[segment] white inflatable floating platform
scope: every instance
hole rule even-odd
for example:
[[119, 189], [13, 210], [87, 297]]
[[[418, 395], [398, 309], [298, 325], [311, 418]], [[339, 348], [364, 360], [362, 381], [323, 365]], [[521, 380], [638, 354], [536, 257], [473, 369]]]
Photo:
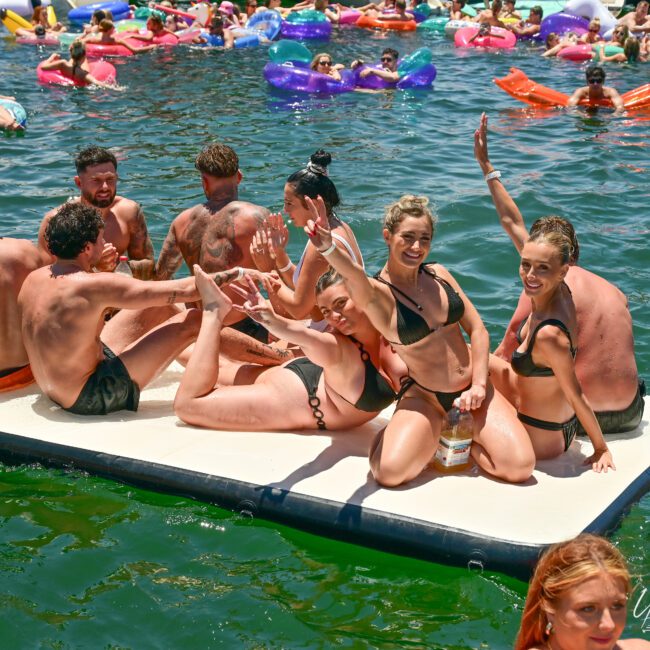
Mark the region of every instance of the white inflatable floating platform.
[[557, 460], [539, 462], [532, 478], [524, 485], [511, 485], [488, 478], [476, 469], [444, 477], [429, 469], [409, 485], [396, 489], [380, 488], [369, 475], [367, 453], [375, 433], [385, 425], [389, 410], [362, 427], [349, 432], [262, 433], [214, 431], [186, 426], [175, 417], [171, 405], [183, 369], [174, 365], [142, 393], [138, 413], [123, 411], [106, 416], [86, 417], [66, 413], [33, 387], [0, 395], [0, 457], [8, 463], [34, 461], [53, 466], [73, 466], [92, 473], [152, 489], [197, 498], [228, 509], [348, 541], [444, 563], [496, 570], [527, 579], [540, 552], [548, 545], [587, 531], [604, 534], [614, 529], [629, 506], [650, 488], [650, 436], [648, 398], [643, 422], [635, 432], [608, 437], [617, 470], [598, 475], [582, 464], [592, 447], [582, 439], [574, 442], [570, 450]]

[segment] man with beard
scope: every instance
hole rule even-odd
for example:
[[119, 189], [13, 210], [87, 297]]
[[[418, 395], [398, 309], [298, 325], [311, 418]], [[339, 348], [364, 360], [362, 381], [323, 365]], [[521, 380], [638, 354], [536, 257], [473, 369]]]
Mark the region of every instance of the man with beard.
[[[91, 146], [77, 153], [75, 160], [77, 175], [73, 178], [82, 195], [78, 198], [69, 200], [97, 208], [104, 222], [104, 236], [106, 244], [100, 258], [95, 265], [94, 270], [111, 272], [115, 270], [120, 255], [126, 254], [130, 258], [129, 263], [134, 277], [142, 279], [150, 279], [153, 273], [154, 263], [154, 253], [141, 206], [136, 202], [117, 195], [117, 160], [109, 150], [96, 146]], [[55, 208], [46, 214], [39, 230], [38, 240], [40, 249], [49, 253], [45, 239], [45, 232], [47, 225], [59, 208]]]

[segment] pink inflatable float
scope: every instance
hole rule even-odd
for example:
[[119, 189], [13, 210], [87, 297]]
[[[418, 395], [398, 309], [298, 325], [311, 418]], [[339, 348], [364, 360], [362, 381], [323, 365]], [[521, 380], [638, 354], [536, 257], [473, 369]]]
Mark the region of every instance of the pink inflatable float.
[[559, 52], [557, 53], [557, 57], [568, 60], [579, 62], [590, 60], [592, 57], [592, 46], [589, 44], [579, 44], [564, 48]]
[[515, 34], [505, 29], [497, 27], [492, 27], [490, 33], [484, 36], [478, 36], [479, 29], [475, 27], [468, 27], [457, 30], [454, 36], [454, 46], [463, 48], [470, 47], [500, 48], [505, 49], [514, 48], [517, 40]]
[[[37, 78], [42, 83], [53, 84], [65, 86], [89, 86], [88, 82], [82, 81], [72, 77], [59, 70], [43, 70], [40, 63], [37, 68]], [[116, 71], [113, 65], [105, 61], [89, 62], [90, 72], [97, 80], [108, 83], [112, 83], [116, 81]]]

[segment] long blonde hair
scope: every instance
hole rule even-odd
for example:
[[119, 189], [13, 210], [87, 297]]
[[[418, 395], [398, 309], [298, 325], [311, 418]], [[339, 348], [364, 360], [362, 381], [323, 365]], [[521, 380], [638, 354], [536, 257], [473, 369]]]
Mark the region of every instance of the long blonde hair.
[[539, 560], [530, 583], [521, 623], [514, 650], [526, 650], [547, 643], [548, 639], [547, 626], [547, 612], [554, 612], [559, 601], [565, 594], [585, 581], [604, 573], [623, 580], [627, 595], [631, 589], [630, 575], [624, 557], [607, 539], [590, 534], [581, 534], [575, 539], [552, 546]]

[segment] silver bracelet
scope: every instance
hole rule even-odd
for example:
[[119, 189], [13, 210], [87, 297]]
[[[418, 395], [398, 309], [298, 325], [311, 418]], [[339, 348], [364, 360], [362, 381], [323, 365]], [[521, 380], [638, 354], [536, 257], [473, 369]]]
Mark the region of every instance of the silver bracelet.
[[333, 241], [329, 248], [325, 249], [327, 250], [321, 251], [319, 249], [319, 253], [324, 257], [326, 257], [332, 254], [336, 249], [337, 248], [335, 243]]
[[499, 179], [501, 176], [501, 172], [498, 170], [494, 170], [485, 175], [485, 181], [487, 182], [494, 179]]
[[293, 264], [290, 259], [286, 266], [277, 269], [278, 273], [283, 273], [289, 270], [293, 265]]

